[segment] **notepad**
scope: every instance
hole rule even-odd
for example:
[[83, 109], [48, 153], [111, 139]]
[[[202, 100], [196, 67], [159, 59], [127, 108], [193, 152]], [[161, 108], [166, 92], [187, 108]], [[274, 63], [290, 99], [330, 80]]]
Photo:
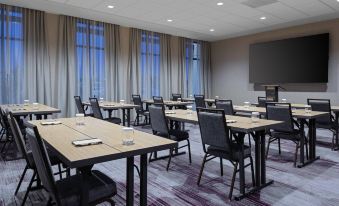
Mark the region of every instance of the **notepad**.
[[76, 140], [71, 143], [76, 146], [84, 146], [93, 145], [102, 144], [102, 140], [101, 140], [97, 138], [92, 138], [94, 139], [90, 139]]
[[165, 114], [175, 114], [175, 112], [173, 111], [165, 111]]
[[225, 121], [227, 122], [225, 123], [234, 123], [238, 121], [230, 119]]
[[49, 121], [45, 121], [41, 122], [41, 125], [55, 125], [62, 124], [61, 121], [51, 120]]

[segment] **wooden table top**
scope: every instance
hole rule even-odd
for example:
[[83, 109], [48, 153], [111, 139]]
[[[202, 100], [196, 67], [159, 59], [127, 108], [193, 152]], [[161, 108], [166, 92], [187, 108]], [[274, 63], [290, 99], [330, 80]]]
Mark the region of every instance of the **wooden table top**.
[[[139, 107], [138, 105], [130, 104], [123, 103], [123, 104], [119, 102], [120, 103], [116, 102], [104, 101], [102, 102], [97, 102], [99, 103], [99, 107], [105, 110], [114, 109], [131, 109]], [[87, 102], [83, 102], [84, 105], [91, 106], [90, 102], [86, 101]]]
[[[183, 101], [189, 102], [193, 102], [196, 100], [193, 98], [182, 98]], [[210, 103], [214, 103], [215, 101], [215, 99], [211, 99], [207, 98], [209, 99], [205, 99], [205, 102]]]
[[9, 111], [13, 113], [13, 115], [20, 116], [35, 114], [36, 115], [50, 114], [55, 113], [60, 113], [61, 111], [62, 110], [58, 109], [45, 105], [41, 104], [34, 105], [31, 103], [26, 105], [22, 104], [12, 104], [0, 105], [1, 108], [5, 111]]
[[[226, 121], [230, 120], [234, 120], [237, 122], [231, 123], [227, 123], [227, 126], [231, 128], [232, 130], [240, 132], [244, 132], [246, 133], [261, 130], [268, 128], [270, 126], [282, 123], [281, 121], [276, 121], [263, 119], [259, 119], [259, 121], [255, 123], [253, 123], [251, 118], [238, 116], [228, 115], [226, 115]], [[168, 113], [166, 111], [166, 117], [171, 120], [186, 122], [196, 124], [198, 123], [197, 113], [194, 110], [190, 115], [190, 111], [186, 110], [170, 110], [174, 112]]]
[[[307, 113], [304, 109], [294, 109], [296, 110], [292, 110], [292, 116], [296, 118], [307, 119], [313, 119], [323, 115], [329, 114], [326, 112], [311, 111]], [[248, 107], [236, 105], [234, 107], [234, 111], [237, 112], [251, 113], [252, 112], [258, 112], [261, 114], [266, 114], [266, 108], [262, 107], [258, 107], [252, 106]]]
[[[164, 100], [164, 104], [168, 106], [180, 106], [194, 104], [191, 102], [180, 101], [182, 102], [169, 100]], [[154, 102], [154, 101], [150, 99], [148, 100], [143, 100], [143, 102], [149, 104], [153, 104]]]
[[[87, 117], [83, 118], [85, 125], [76, 125], [76, 118], [62, 118], [57, 120], [63, 124], [55, 125], [41, 125], [42, 122], [47, 120], [40, 120], [30, 121], [25, 124], [29, 127], [36, 125], [41, 136], [51, 148], [61, 156], [64, 163], [73, 168], [84, 166], [117, 159], [129, 157], [166, 149], [172, 148], [176, 146], [177, 142], [140, 131], [134, 131], [134, 144], [132, 145], [126, 146], [122, 144], [124, 136], [122, 130], [122, 126], [114, 124], [98, 119], [91, 117]], [[72, 144], [72, 140], [91, 139], [96, 138], [103, 140], [103, 144], [77, 147]]]

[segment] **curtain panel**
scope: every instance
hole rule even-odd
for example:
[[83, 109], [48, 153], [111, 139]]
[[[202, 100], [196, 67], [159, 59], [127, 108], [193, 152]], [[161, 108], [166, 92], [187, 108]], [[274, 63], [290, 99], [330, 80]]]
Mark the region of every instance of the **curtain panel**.
[[74, 98], [75, 94], [81, 96], [83, 101], [87, 101], [89, 97], [103, 98], [112, 101], [118, 101], [122, 94], [120, 83], [123, 83], [122, 73], [119, 69], [119, 63], [118, 61], [120, 53], [119, 34], [119, 26], [95, 21], [65, 16], [60, 16], [59, 23], [58, 55], [57, 59], [58, 81], [58, 100], [56, 101], [59, 108], [62, 108], [62, 116], [74, 116], [77, 112]]

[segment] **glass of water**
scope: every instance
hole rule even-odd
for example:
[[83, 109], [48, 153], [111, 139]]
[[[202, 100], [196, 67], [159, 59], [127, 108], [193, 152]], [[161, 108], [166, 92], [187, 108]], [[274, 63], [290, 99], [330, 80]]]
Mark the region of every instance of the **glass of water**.
[[120, 100], [120, 104], [123, 105], [125, 104], [125, 100]]
[[123, 129], [122, 127], [123, 135], [123, 145], [133, 145], [134, 143], [134, 128], [128, 127], [124, 127]]
[[77, 113], [76, 116], [76, 125], [81, 126], [81, 125], [85, 125], [85, 115], [82, 113]]
[[282, 99], [282, 103], [287, 103], [287, 99]]
[[100, 103], [103, 103], [104, 102], [104, 98], [100, 98]]
[[244, 107], [247, 109], [249, 109], [250, 105], [250, 102], [244, 102]]
[[183, 100], [181, 98], [177, 98], [177, 102], [181, 102]]
[[24, 100], [24, 106], [28, 106], [29, 104], [29, 100]]
[[186, 112], [191, 115], [193, 113], [193, 109], [192, 105], [188, 105], [187, 108], [188, 111]]
[[259, 112], [252, 112], [251, 117], [252, 122], [255, 123], [259, 122], [260, 117], [258, 116], [260, 115]]
[[311, 113], [312, 109], [310, 105], [305, 105], [305, 113]]
[[34, 110], [38, 110], [40, 108], [38, 106], [39, 104], [35, 102], [33, 104], [33, 108]]

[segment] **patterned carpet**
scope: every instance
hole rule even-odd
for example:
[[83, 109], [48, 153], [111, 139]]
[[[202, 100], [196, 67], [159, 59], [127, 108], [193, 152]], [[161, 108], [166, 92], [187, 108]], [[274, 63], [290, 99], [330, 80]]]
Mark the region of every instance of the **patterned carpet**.
[[[282, 155], [278, 156], [277, 145], [273, 143], [270, 149], [269, 158], [267, 162], [267, 177], [274, 180], [274, 184], [264, 189], [259, 193], [253, 195], [240, 201], [228, 201], [227, 196], [229, 189], [233, 168], [230, 163], [224, 161], [224, 176], [220, 176], [219, 160], [214, 160], [207, 163], [203, 175], [200, 188], [196, 184], [203, 156], [203, 152], [201, 144], [199, 130], [198, 126], [188, 124], [186, 128], [190, 130], [190, 136], [192, 147], [192, 158], [193, 162], [190, 166], [188, 159], [188, 155], [184, 155], [173, 158], [169, 172], [166, 172], [166, 168], [167, 160], [162, 160], [150, 163], [148, 169], [148, 205], [161, 206], [187, 206], [191, 205], [198, 206], [211, 206], [232, 205], [236, 206], [247, 205], [275, 205], [279, 206], [306, 205], [324, 205], [335, 206], [339, 205], [339, 152], [330, 150], [329, 144], [322, 144], [317, 146], [317, 154], [321, 156], [321, 159], [310, 165], [301, 169], [293, 168], [293, 153], [295, 148], [293, 143], [286, 141], [282, 141]], [[30, 178], [31, 173], [27, 174], [22, 188], [17, 197], [14, 197], [14, 191], [25, 165], [24, 160], [3, 161], [0, 157], [0, 205], [20, 205], [23, 197], [25, 188]], [[117, 205], [125, 205], [125, 183], [126, 177], [125, 170], [126, 160], [117, 160], [96, 165], [95, 168], [110, 176], [116, 181], [118, 188], [118, 194], [114, 199]], [[46, 192], [39, 190], [30, 193], [27, 205], [46, 205]], [[322, 141], [330, 142], [331, 133], [324, 131], [318, 131], [318, 139]], [[139, 179], [135, 171], [135, 203], [139, 204]], [[250, 170], [246, 170], [246, 184], [251, 185]], [[234, 194], [238, 194], [239, 180], [237, 175]], [[143, 128], [142, 130], [150, 132], [150, 128]], [[138, 157], [135, 164], [139, 164]], [[14, 147], [12, 151], [16, 151]], [[168, 154], [168, 150], [164, 153]]]

